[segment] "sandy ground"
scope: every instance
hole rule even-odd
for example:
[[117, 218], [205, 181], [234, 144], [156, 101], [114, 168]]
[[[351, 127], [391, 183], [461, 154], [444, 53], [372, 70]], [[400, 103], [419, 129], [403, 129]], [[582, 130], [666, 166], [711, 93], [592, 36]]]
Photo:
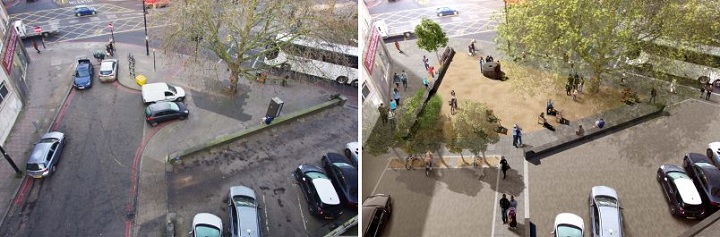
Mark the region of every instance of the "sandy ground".
[[[616, 107], [620, 105], [619, 91], [604, 88], [597, 94], [579, 94], [577, 102], [573, 101], [571, 96], [566, 95], [564, 87], [567, 75], [564, 76], [521, 64], [508, 61], [501, 62], [503, 71], [509, 79], [505, 81], [493, 80], [485, 77], [481, 74], [478, 55], [472, 56], [458, 52], [455, 56], [438, 91], [444, 101], [450, 101], [450, 91], [455, 90], [461, 110], [463, 101], [468, 100], [485, 103], [490, 109], [494, 110], [496, 116], [501, 119], [501, 124], [507, 128], [511, 128], [514, 123], [521, 126], [525, 132], [530, 132], [545, 129], [536, 122], [539, 114], [544, 111], [548, 99], [552, 99], [556, 109], [562, 111], [564, 117], [571, 121], [590, 116], [606, 109]], [[443, 106], [442, 113], [450, 116], [450, 109], [447, 102]], [[547, 117], [550, 124], [557, 124], [553, 117]]]

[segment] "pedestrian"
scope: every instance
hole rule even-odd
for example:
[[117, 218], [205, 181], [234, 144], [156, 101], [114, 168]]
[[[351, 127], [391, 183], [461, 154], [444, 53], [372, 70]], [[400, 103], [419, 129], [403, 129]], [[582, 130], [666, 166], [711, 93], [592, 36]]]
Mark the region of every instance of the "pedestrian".
[[584, 134], [584, 129], [582, 125], [579, 125], [578, 129], [576, 131], [576, 135], [581, 136], [585, 135]]
[[41, 51], [40, 51], [37, 43], [36, 40], [33, 40], [32, 43], [32, 45], [39, 55], [40, 52], [41, 54]]
[[380, 114], [380, 116], [383, 122], [383, 124], [387, 124], [388, 120], [388, 108], [385, 107], [383, 103], [380, 103], [378, 110]]
[[400, 100], [401, 98], [399, 90], [396, 87], [394, 90], [393, 97], [398, 107], [399, 106], [401, 105]]
[[568, 81], [565, 86], [566, 92], [566, 93], [569, 97], [571, 94], [571, 90], [572, 88], [570, 82]]
[[387, 115], [386, 119], [389, 120], [389, 121], [391, 128], [395, 129], [396, 124], [395, 121], [395, 112], [391, 111], [390, 110], [387, 114]]
[[649, 102], [652, 103], [656, 103], [656, 100], [657, 92], [654, 86], [651, 89], [650, 94], [650, 98]]
[[434, 79], [435, 70], [433, 66], [430, 66], [428, 70], [428, 72], [430, 76], [430, 77]]
[[481, 57], [479, 60], [480, 65], [480, 69], [482, 70], [484, 59]]
[[514, 195], [511, 195], [510, 200], [510, 208], [517, 208], [517, 202], [514, 198]]
[[677, 82], [676, 81], [678, 80], [674, 79], [673, 79], [670, 85], [670, 93], [676, 94], [676, 84]]
[[399, 88], [401, 81], [400, 76], [396, 73], [394, 73], [393, 78], [393, 82], [396, 86], [396, 88]]
[[403, 69], [402, 72], [400, 75], [400, 79], [403, 85], [404, 91], [408, 90], [407, 89], [407, 83], [408, 85], [407, 79], [407, 75], [405, 71]]
[[517, 217], [516, 208], [514, 207], [510, 207], [508, 210], [509, 226], [508, 228], [513, 230], [517, 228]]
[[593, 128], [603, 128], [605, 124], [604, 120], [602, 119], [604, 118], [600, 118], [597, 122], [596, 120], [594, 127], [593, 125]]
[[702, 84], [701, 85], [700, 90], [701, 94], [700, 92], [700, 98], [703, 98], [705, 94], [706, 85]]
[[403, 54], [404, 52], [400, 49], [400, 45], [398, 41], [396, 41], [395, 44], [396, 47], [399, 52], [399, 53]]
[[508, 217], [507, 212], [509, 208], [510, 203], [506, 196], [506, 194], [502, 194], [502, 198], [500, 199], [499, 204], [501, 208], [501, 217], [503, 224], [507, 224], [508, 222]]
[[389, 108], [391, 112], [395, 112], [396, 108], [397, 108], [397, 104], [396, 104], [395, 100], [391, 99], [389, 103]]
[[455, 92], [453, 91], [455, 90], [451, 90], [451, 98], [450, 102], [451, 110], [451, 114], [454, 115], [457, 109], [457, 104], [458, 104]]
[[45, 42], [46, 39], [45, 36], [42, 36], [40, 41], [43, 48], [44, 49], [46, 49]]
[[470, 45], [470, 49], [473, 56], [476, 51], [476, 47], [475, 46], [476, 40], [474, 39], [472, 39]]
[[522, 137], [522, 129], [519, 125], [515, 124], [516, 127], [517, 125], [517, 140], [518, 138], [517, 147], [519, 148], [523, 146]]
[[578, 91], [577, 89], [573, 89], [572, 91], [572, 95], [573, 101], [576, 101], [577, 103], [577, 97]]
[[712, 84], [708, 84], [708, 88], [706, 90], [706, 100], [710, 100], [711, 95], [713, 91], [713, 87]]
[[518, 145], [518, 129], [517, 124], [514, 124], [513, 126], [513, 130], [512, 134], [513, 138], [513, 146], [517, 148], [518, 147], [517, 143]]
[[423, 77], [422, 83], [423, 83], [427, 91], [428, 89], [429, 91], [429, 84], [427, 76], [425, 77]]
[[501, 169], [503, 173], [503, 179], [507, 178], [506, 177], [506, 173], [510, 168], [510, 167], [507, 160], [506, 160], [504, 156], [502, 156], [501, 159], [500, 163], [501, 165]]
[[580, 82], [578, 86], [578, 92], [581, 93], [583, 92], [584, 85], [584, 81], [585, 81], [584, 77], [580, 77]]
[[424, 55], [423, 54], [423, 58], [422, 60], [424, 65], [426, 69], [427, 70], [428, 70], [430, 66], [429, 63], [429, 59]]

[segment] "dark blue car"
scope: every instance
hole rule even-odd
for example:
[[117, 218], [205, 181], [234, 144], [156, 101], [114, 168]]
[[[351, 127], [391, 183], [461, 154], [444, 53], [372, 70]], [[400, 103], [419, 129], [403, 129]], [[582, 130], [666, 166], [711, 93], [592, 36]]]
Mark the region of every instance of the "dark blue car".
[[92, 7], [87, 6], [83, 5], [79, 5], [74, 8], [75, 16], [79, 17], [82, 16], [91, 15], [95, 15], [97, 14], [96, 10]]
[[437, 16], [440, 17], [448, 15], [450, 15], [454, 16], [459, 14], [459, 12], [449, 7], [442, 7], [436, 9]]
[[337, 192], [348, 206], [352, 208], [357, 208], [358, 200], [358, 169], [350, 163], [348, 159], [344, 155], [336, 153], [329, 152], [322, 156], [321, 161], [326, 172]]
[[76, 69], [74, 75], [74, 87], [78, 89], [87, 89], [92, 87], [92, 80], [94, 72], [93, 66], [90, 60], [86, 58], [78, 58]]

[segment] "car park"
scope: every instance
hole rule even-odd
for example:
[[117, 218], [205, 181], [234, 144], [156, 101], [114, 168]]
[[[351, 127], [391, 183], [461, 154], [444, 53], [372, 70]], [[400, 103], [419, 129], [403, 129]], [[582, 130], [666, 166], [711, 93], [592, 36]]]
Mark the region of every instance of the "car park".
[[99, 75], [98, 77], [101, 82], [108, 82], [112, 81], [117, 80], [118, 63], [118, 59], [104, 59], [101, 63]]
[[178, 119], [183, 120], [189, 116], [189, 111], [186, 106], [182, 103], [176, 102], [159, 102], [161, 103], [149, 104], [145, 110], [145, 114], [147, 123], [154, 127], [155, 126], [162, 122]]
[[149, 83], [142, 86], [141, 90], [143, 101], [146, 104], [158, 102], [169, 101], [176, 101], [180, 102], [184, 100], [186, 94], [184, 88], [174, 86], [166, 83]]
[[382, 232], [390, 217], [392, 212], [392, 200], [390, 195], [382, 194], [374, 194], [366, 199], [362, 204], [362, 235], [368, 237], [383, 236]]
[[556, 216], [554, 223], [553, 233], [555, 237], [584, 237], [584, 220], [579, 216], [575, 214], [569, 213], [561, 213]]
[[616, 191], [610, 187], [604, 186], [596, 186], [591, 189], [588, 201], [589, 205], [590, 221], [592, 229], [592, 236], [596, 237], [607, 236], [623, 236], [623, 222], [621, 212], [621, 205]]
[[327, 219], [334, 219], [341, 215], [343, 211], [340, 203], [340, 199], [330, 180], [322, 169], [314, 165], [306, 164], [302, 164], [297, 167], [293, 174], [307, 200], [309, 210], [311, 214]]
[[215, 215], [208, 213], [198, 213], [193, 217], [192, 231], [193, 237], [221, 237], [223, 229], [222, 220]]
[[720, 142], [713, 142], [708, 144], [708, 149], [707, 147], [706, 154], [707, 156], [715, 166], [720, 167]]
[[89, 6], [83, 5], [79, 5], [74, 7], [74, 13], [77, 17], [89, 15], [96, 15], [97, 13], [95, 8]]
[[351, 142], [346, 144], [344, 151], [345, 156], [348, 157], [355, 167], [359, 168], [359, 143], [357, 142]]
[[350, 164], [346, 157], [337, 153], [328, 152], [322, 157], [321, 161], [326, 172], [337, 192], [342, 198], [345, 203], [352, 208], [356, 208], [358, 203], [358, 169]]
[[709, 159], [705, 155], [697, 153], [687, 153], [683, 159], [683, 167], [691, 178], [700, 193], [704, 203], [706, 203], [706, 207], [720, 208], [720, 169], [713, 165]]
[[702, 199], [691, 178], [690, 178], [682, 167], [675, 165], [665, 164], [658, 167], [657, 179], [661, 186], [666, 199], [668, 202], [670, 213], [675, 216], [684, 217], [690, 219], [701, 218], [704, 214], [705, 211], [703, 206]]
[[66, 142], [66, 138], [64, 134], [60, 132], [51, 132], [43, 135], [41, 139], [36, 143], [26, 164], [26, 172], [28, 176], [35, 178], [41, 178], [46, 177], [56, 172], [57, 166], [64, 147]]
[[438, 17], [446, 16], [449, 15], [454, 16], [459, 14], [459, 12], [449, 7], [441, 7], [436, 9], [436, 13]]
[[92, 87], [92, 83], [94, 74], [94, 70], [93, 66], [91, 62], [88, 58], [78, 58], [75, 71], [73, 75], [74, 79], [74, 87], [78, 89], [88, 89]]
[[230, 188], [228, 199], [228, 211], [230, 214], [230, 228], [231, 236], [235, 237], [246, 236], [250, 236], [257, 237], [261, 236], [260, 229], [260, 222], [258, 212], [258, 206], [255, 192], [250, 188], [243, 186], [234, 186]]

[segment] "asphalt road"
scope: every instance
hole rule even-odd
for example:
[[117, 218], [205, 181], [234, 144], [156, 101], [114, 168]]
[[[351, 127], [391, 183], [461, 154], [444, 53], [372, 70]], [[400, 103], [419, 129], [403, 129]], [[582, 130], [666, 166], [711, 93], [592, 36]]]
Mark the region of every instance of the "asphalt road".
[[221, 217], [226, 224], [229, 220], [225, 202], [229, 188], [236, 185], [245, 185], [255, 190], [259, 203], [264, 236], [317, 236], [326, 234], [335, 226], [344, 222], [357, 215], [357, 210], [346, 209], [340, 219], [333, 221], [325, 221], [310, 215], [307, 210], [307, 204], [299, 186], [295, 184], [291, 174], [298, 165], [305, 163], [320, 165], [320, 158], [325, 151], [343, 152], [345, 143], [357, 140], [357, 109], [338, 107], [321, 112], [292, 123], [274, 128], [269, 131], [243, 138], [225, 145], [218, 147], [183, 158], [183, 163], [167, 174], [169, 199], [168, 204], [169, 212], [177, 213], [176, 226], [177, 234], [189, 230], [193, 215], [200, 212], [209, 212]]
[[[122, 235], [125, 231], [126, 220], [134, 215], [128, 211], [131, 177], [136, 150], [142, 139], [144, 123], [142, 113], [142, 106], [138, 101], [139, 94], [120, 89], [116, 84], [100, 84], [96, 78], [92, 89], [81, 91], [72, 91], [65, 103], [67, 107], [58, 117], [55, 130], [64, 132], [69, 139], [58, 165], [57, 173], [44, 180], [32, 180], [29, 188], [21, 190], [20, 196], [26, 196], [23, 204], [10, 212], [0, 232], [4, 236], [53, 236], [59, 234], [70, 236]], [[58, 76], [67, 78], [66, 83], [70, 83], [71, 77], [69, 72]]]
[[716, 141], [720, 128], [716, 118], [720, 115], [717, 104], [709, 104], [705, 102], [693, 101], [682, 103], [670, 110], [668, 116], [661, 117], [542, 159], [540, 166], [529, 165], [529, 173], [531, 180], [529, 185], [532, 222], [536, 224], [539, 235], [551, 232], [555, 215], [561, 212], [569, 212], [577, 214], [585, 220], [585, 226], [589, 228], [588, 194], [593, 186], [602, 185], [614, 188], [618, 193], [624, 218], [625, 236], [677, 236], [698, 222], [672, 217], [660, 186], [655, 178], [658, 167], [662, 164], [672, 164], [681, 165], [683, 154], [691, 152], [704, 153], [708, 143]]

